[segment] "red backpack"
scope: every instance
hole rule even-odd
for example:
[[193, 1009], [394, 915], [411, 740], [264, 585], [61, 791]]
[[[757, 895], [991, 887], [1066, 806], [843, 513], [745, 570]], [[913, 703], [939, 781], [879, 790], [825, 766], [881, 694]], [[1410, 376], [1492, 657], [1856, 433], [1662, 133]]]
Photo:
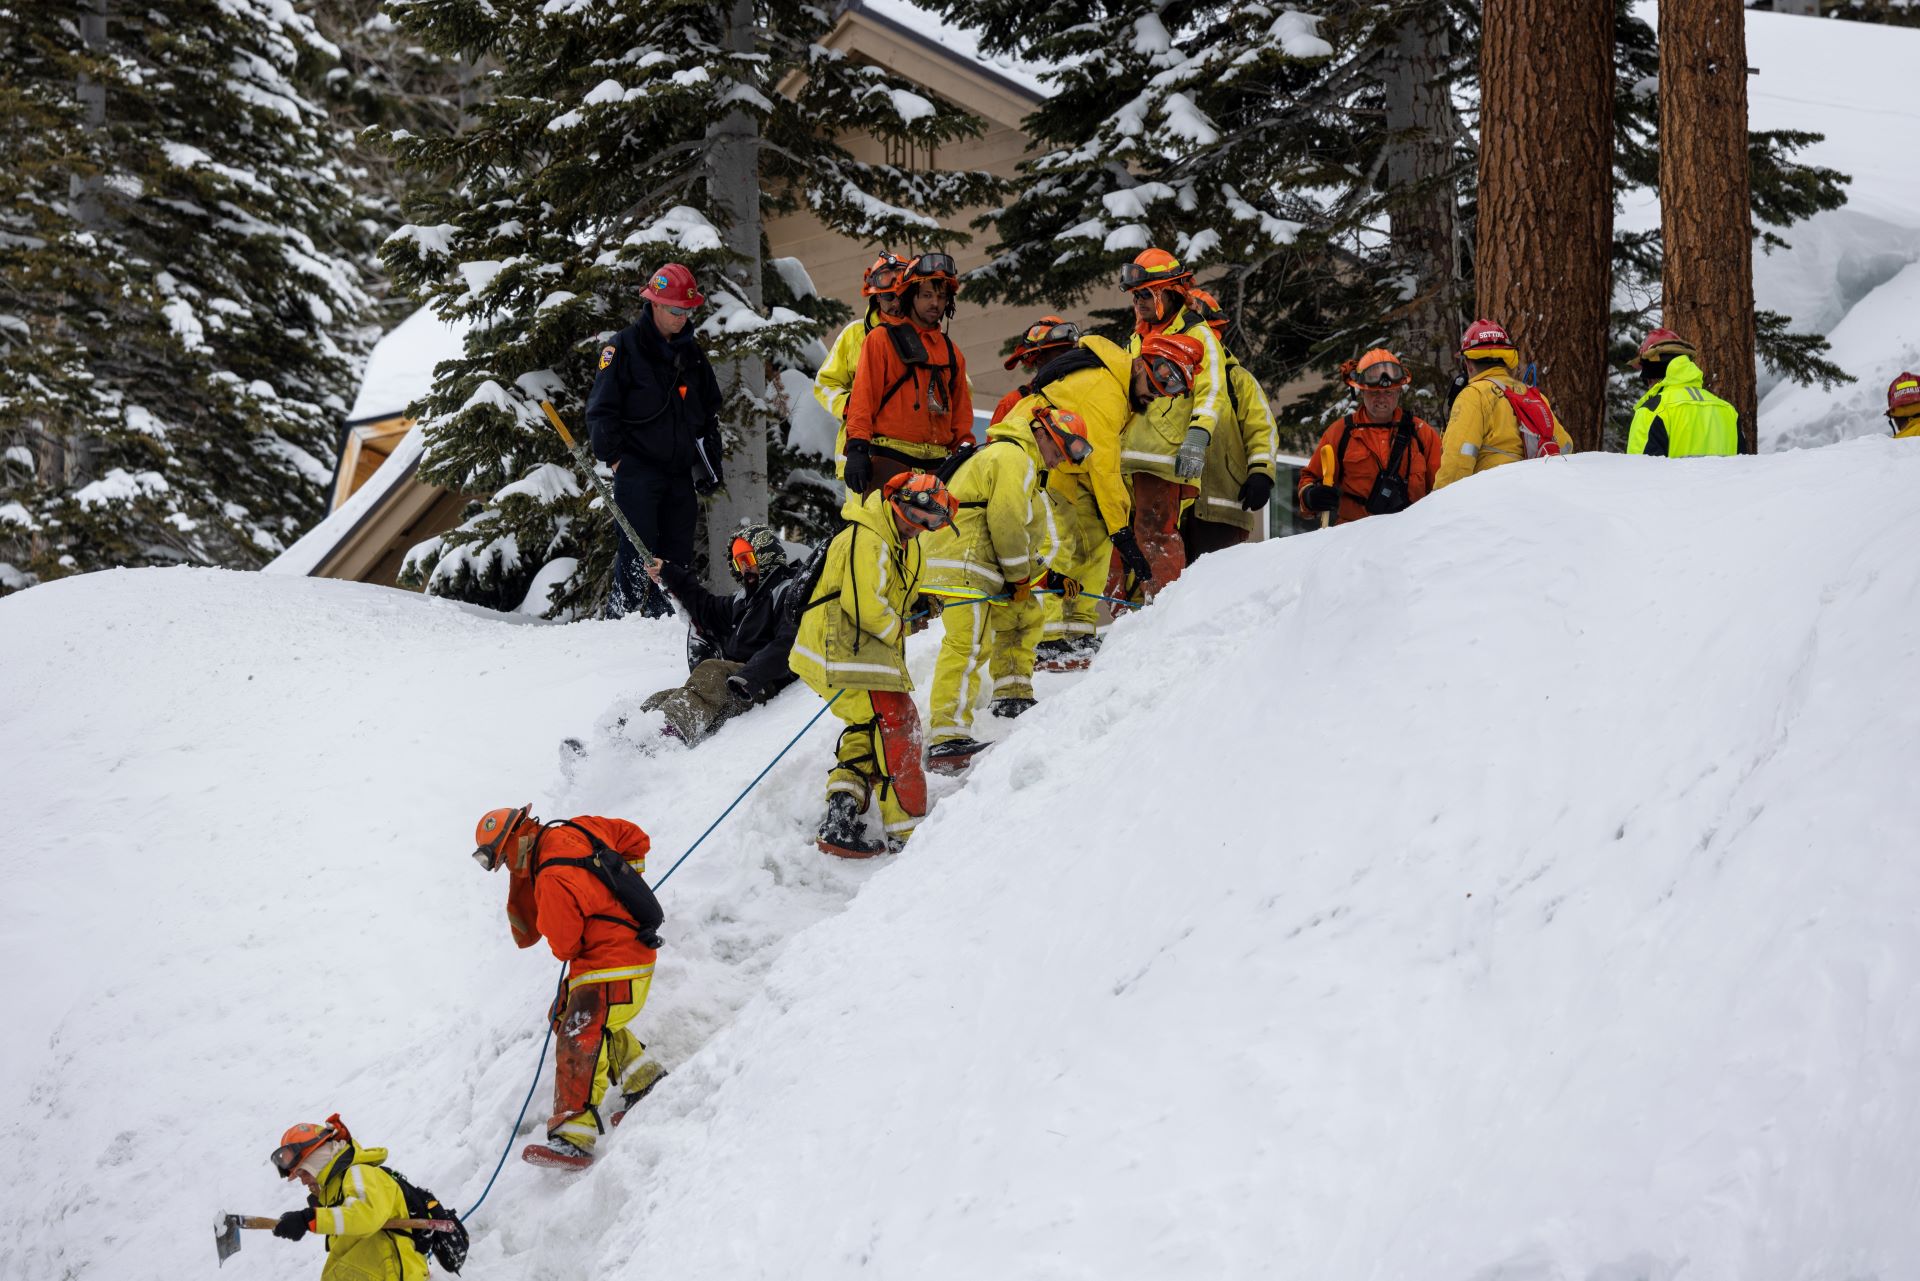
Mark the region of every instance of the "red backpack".
[[1496, 382], [1495, 388], [1513, 410], [1526, 458], [1557, 456], [1562, 452], [1556, 437], [1554, 415], [1538, 388], [1530, 385], [1517, 392]]

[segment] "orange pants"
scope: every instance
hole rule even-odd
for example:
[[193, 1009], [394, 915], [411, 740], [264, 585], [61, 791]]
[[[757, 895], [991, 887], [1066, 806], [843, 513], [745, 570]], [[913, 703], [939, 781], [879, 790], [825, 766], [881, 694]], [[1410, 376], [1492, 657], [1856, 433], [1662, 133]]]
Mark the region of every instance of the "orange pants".
[[600, 1110], [610, 1087], [620, 1086], [640, 1064], [646, 1048], [626, 1027], [647, 1000], [653, 969], [652, 964], [571, 977], [551, 1013], [555, 1034], [555, 1107], [548, 1124], [548, 1136], [564, 1138], [590, 1153], [606, 1127]]
[[[1165, 480], [1145, 473], [1136, 473], [1131, 478], [1133, 500], [1132, 529], [1137, 543], [1151, 570], [1152, 581], [1146, 585], [1145, 597], [1149, 600], [1158, 592], [1179, 578], [1187, 563], [1186, 551], [1180, 532], [1180, 522], [1184, 506], [1198, 496], [1198, 487]], [[1116, 554], [1108, 594], [1126, 598], [1126, 573]]]

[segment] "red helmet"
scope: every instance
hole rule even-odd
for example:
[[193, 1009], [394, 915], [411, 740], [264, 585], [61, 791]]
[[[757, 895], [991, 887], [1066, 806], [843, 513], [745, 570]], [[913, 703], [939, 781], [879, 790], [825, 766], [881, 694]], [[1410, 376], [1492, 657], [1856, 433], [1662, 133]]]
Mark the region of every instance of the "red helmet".
[[641, 297], [647, 301], [690, 310], [703, 304], [705, 299], [699, 290], [691, 270], [678, 263], [668, 263], [654, 273], [640, 291]]
[[876, 259], [863, 273], [862, 296], [869, 297], [880, 295], [898, 295], [906, 289], [909, 262], [883, 249]]
[[1187, 394], [1207, 353], [1202, 342], [1186, 334], [1149, 334], [1142, 338], [1139, 360], [1145, 361], [1149, 383], [1160, 396], [1176, 397]]
[[1697, 354], [1697, 349], [1670, 328], [1661, 327], [1650, 331], [1638, 349], [1636, 363], [1642, 365], [1669, 359], [1673, 356], [1682, 354], [1690, 356]]
[[901, 518], [926, 530], [936, 530], [951, 524], [958, 513], [958, 501], [936, 476], [927, 472], [902, 472], [887, 480], [882, 487], [882, 494]]
[[530, 804], [516, 808], [506, 807], [489, 810], [477, 823], [475, 836], [476, 844], [472, 857], [485, 869], [491, 871], [498, 867], [505, 858], [511, 840], [528, 817]]
[[1157, 248], [1149, 248], [1139, 254], [1121, 269], [1121, 286], [1125, 291], [1134, 292], [1143, 289], [1167, 287], [1191, 281], [1193, 273], [1187, 269], [1170, 252]]
[[1012, 353], [1004, 362], [1004, 368], [1011, 370], [1017, 364], [1026, 363], [1034, 367], [1078, 342], [1081, 336], [1079, 326], [1054, 315], [1048, 315], [1028, 327], [1016, 342]]
[[1489, 320], [1477, 319], [1464, 330], [1460, 345], [1460, 353], [1463, 358], [1471, 360], [1500, 360], [1511, 368], [1519, 363], [1519, 354], [1517, 348], [1503, 326]]
[[1910, 372], [1903, 372], [1889, 384], [1887, 392], [1887, 414], [1894, 418], [1905, 418], [1920, 414], [1920, 376]]

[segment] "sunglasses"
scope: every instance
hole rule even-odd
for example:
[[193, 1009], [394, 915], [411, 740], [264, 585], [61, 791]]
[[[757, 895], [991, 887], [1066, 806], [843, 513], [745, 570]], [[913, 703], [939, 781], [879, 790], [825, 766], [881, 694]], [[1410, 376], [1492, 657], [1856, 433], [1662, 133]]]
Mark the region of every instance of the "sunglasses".
[[1190, 385], [1185, 371], [1168, 358], [1156, 356], [1150, 359], [1147, 364], [1149, 382], [1162, 396], [1178, 397], [1187, 393]]
[[750, 542], [744, 538], [736, 537], [732, 542], [730, 548], [731, 563], [736, 571], [743, 574], [757, 570], [757, 558]]
[[694, 309], [689, 307], [684, 307], [662, 304], [667, 312], [676, 317], [687, 317], [693, 314]]
[[1355, 381], [1364, 388], [1378, 390], [1391, 388], [1402, 384], [1407, 381], [1407, 373], [1403, 366], [1395, 362], [1382, 361], [1369, 366], [1355, 375]]

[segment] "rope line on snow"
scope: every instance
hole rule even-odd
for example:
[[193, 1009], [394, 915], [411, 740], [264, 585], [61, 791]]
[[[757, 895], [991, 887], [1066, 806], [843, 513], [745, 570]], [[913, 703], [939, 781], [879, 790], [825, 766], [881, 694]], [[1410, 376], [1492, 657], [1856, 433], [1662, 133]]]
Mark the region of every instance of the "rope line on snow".
[[[656, 890], [685, 862], [833, 705], [844, 691], [839, 691], [824, 704], [701, 834], [652, 887]], [[518, 1136], [519, 1130], [538, 1086], [553, 1028], [550, 1019], [532, 1080], [496, 1166], [480, 1196], [460, 1218], [465, 1223], [476, 1214], [490, 1193]], [[562, 961], [561, 980], [564, 984], [567, 963]]]

